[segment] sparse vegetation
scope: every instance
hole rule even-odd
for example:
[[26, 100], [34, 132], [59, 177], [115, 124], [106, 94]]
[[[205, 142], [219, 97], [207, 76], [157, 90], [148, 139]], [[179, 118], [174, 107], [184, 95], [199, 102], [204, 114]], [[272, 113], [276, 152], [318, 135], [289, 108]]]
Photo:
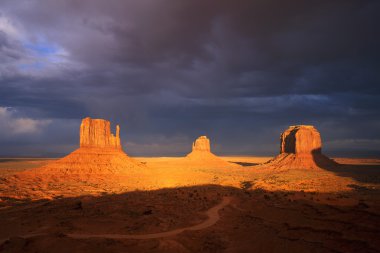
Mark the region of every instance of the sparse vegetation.
[[253, 186], [253, 182], [251, 181], [244, 181], [240, 182], [240, 188], [245, 191], [249, 190]]

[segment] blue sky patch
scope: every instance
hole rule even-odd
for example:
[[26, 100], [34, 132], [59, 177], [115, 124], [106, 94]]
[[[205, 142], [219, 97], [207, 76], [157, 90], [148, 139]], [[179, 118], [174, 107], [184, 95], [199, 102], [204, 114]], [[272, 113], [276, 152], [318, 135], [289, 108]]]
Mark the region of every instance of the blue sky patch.
[[23, 44], [25, 48], [31, 50], [35, 53], [41, 56], [48, 56], [53, 55], [59, 52], [59, 47], [51, 43], [47, 42], [37, 42], [35, 43], [27, 42]]

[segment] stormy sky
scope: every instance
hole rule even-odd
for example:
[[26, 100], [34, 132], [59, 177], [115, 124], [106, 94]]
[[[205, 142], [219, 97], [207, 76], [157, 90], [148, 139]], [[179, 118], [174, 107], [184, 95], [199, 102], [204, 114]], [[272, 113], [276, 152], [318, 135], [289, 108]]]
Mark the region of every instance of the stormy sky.
[[124, 148], [128, 154], [135, 156], [180, 156], [190, 152], [192, 140], [201, 135], [209, 135], [214, 153], [224, 155], [276, 155], [279, 150], [279, 135], [291, 124], [314, 124], [322, 135], [324, 153], [331, 156], [380, 157], [380, 48], [379, 21], [380, 1], [374, 0], [285, 1], [275, 0], [137, 0], [0, 0], [0, 156], [58, 156], [66, 154], [78, 147], [80, 122], [83, 117], [105, 118], [121, 125], [121, 135]]

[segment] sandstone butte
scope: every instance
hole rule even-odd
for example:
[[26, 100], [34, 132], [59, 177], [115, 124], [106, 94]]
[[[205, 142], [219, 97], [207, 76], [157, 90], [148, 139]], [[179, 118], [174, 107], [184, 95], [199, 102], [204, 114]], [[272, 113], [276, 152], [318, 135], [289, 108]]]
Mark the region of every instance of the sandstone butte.
[[291, 169], [295, 168], [304, 169], [330, 168], [338, 164], [331, 160], [329, 158], [322, 154], [322, 143], [320, 134], [314, 126], [306, 125], [298, 125], [294, 126], [291, 126], [284, 132], [280, 135], [280, 154], [265, 164], [267, 166], [278, 169]]
[[107, 148], [121, 150], [122, 148], [120, 142], [120, 128], [118, 124], [116, 127], [116, 137], [111, 133], [110, 122], [106, 120], [100, 119], [92, 119], [89, 117], [83, 119], [80, 128], [80, 148]]
[[80, 147], [68, 155], [56, 161], [50, 163], [40, 168], [33, 169], [25, 172], [26, 173], [51, 173], [56, 175], [63, 174], [124, 174], [128, 174], [132, 169], [144, 167], [144, 165], [128, 156], [122, 149], [120, 138], [120, 128], [118, 124], [116, 127], [116, 136], [111, 131], [110, 122], [102, 119], [92, 119], [88, 117], [83, 119], [80, 128]]
[[185, 161], [195, 163], [200, 163], [204, 166], [210, 165], [215, 166], [215, 165], [226, 166], [238, 166], [235, 164], [233, 164], [223, 160], [211, 152], [210, 144], [210, 140], [205, 136], [200, 136], [193, 142], [192, 147], [192, 151], [185, 157]]

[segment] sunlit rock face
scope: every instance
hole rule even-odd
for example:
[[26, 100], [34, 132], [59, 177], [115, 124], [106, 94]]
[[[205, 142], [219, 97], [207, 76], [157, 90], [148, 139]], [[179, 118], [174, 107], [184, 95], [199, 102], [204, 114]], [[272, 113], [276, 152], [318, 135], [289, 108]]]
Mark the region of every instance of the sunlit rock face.
[[338, 165], [333, 161], [329, 159], [329, 158], [322, 154], [322, 143], [320, 133], [314, 126], [306, 125], [297, 125], [295, 126], [291, 126], [280, 135], [280, 154], [263, 165], [276, 169], [304, 169], [327, 168]]
[[88, 174], [111, 174], [130, 173], [131, 169], [136, 168], [145, 167], [143, 164], [127, 156], [127, 155], [122, 149], [120, 138], [120, 127], [116, 125], [116, 136], [111, 132], [110, 121], [102, 119], [92, 119], [89, 117], [83, 119], [80, 128], [80, 147], [68, 155], [43, 167], [30, 171], [36, 173], [73, 174], [79, 175]]
[[317, 129], [313, 126], [307, 125], [298, 125], [296, 126], [290, 126], [286, 131], [281, 134], [281, 142], [280, 153], [305, 154], [321, 154], [322, 143], [320, 134]]
[[111, 132], [110, 125], [110, 121], [105, 120], [101, 119], [92, 119], [89, 117], [83, 119], [80, 128], [80, 148], [110, 148], [121, 149], [119, 133], [120, 133], [120, 128], [118, 124], [116, 127], [116, 137]]
[[195, 142], [193, 142], [192, 151], [198, 151], [211, 152], [210, 147], [210, 140], [205, 136], [199, 136], [201, 137], [197, 138]]
[[210, 140], [205, 136], [200, 136], [193, 142], [192, 147], [192, 152], [187, 155], [187, 159], [188, 158], [195, 160], [212, 160], [218, 157], [211, 153], [210, 144]]
[[233, 164], [223, 160], [211, 152], [210, 144], [210, 140], [205, 136], [200, 136], [193, 142], [192, 147], [192, 152], [189, 153], [185, 158], [184, 162], [189, 162], [194, 165], [195, 164], [202, 167], [227, 168], [233, 166], [238, 166], [235, 164]]

